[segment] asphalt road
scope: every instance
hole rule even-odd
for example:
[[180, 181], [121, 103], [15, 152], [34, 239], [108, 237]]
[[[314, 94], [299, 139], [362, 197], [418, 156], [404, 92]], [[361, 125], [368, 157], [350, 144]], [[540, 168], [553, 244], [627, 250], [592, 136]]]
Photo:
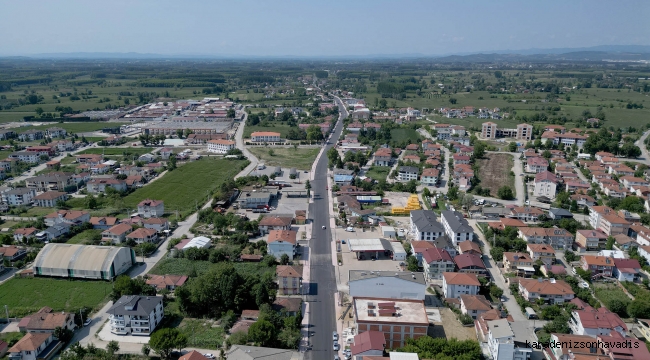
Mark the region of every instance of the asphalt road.
[[[326, 195], [328, 164], [327, 152], [338, 140], [342, 131], [343, 121], [339, 121], [329, 142], [325, 147], [325, 151], [317, 163], [313, 182], [311, 183], [314, 200], [310, 207], [310, 214], [313, 222], [312, 227], [312, 237], [310, 241], [310, 254], [311, 274], [309, 294], [306, 298], [310, 305], [310, 323], [312, 334], [310, 341], [311, 350], [305, 353], [306, 359], [332, 360], [334, 356], [332, 334], [336, 330], [334, 294], [337, 290], [334, 269], [332, 261], [332, 248], [331, 243], [332, 239], [330, 225], [330, 211], [328, 199]], [[339, 101], [340, 120], [347, 112]], [[322, 226], [327, 228], [323, 231]]]

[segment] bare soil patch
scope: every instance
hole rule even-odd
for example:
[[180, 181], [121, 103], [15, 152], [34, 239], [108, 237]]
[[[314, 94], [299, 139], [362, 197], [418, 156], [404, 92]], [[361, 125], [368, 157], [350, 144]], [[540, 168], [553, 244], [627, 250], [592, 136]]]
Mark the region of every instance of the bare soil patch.
[[514, 162], [512, 155], [506, 154], [488, 154], [482, 159], [477, 160], [477, 164], [479, 168], [478, 176], [480, 180], [480, 187], [490, 189], [491, 196], [496, 197], [499, 188], [505, 185], [508, 186], [515, 192], [514, 178], [510, 175]]

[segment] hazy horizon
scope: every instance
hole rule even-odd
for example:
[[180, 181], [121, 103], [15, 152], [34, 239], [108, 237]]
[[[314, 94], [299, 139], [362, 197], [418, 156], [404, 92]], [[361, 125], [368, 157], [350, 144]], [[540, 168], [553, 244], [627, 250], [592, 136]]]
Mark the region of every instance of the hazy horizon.
[[0, 15], [0, 30], [6, 35], [0, 56], [30, 56], [42, 54], [79, 53], [133, 53], [169, 56], [316, 57], [395, 55], [417, 54], [427, 56], [536, 49], [583, 48], [605, 45], [650, 45], [650, 28], [646, 21], [650, 8], [650, 1], [633, 0], [622, 3], [598, 0], [565, 2], [552, 0], [533, 5], [512, 0], [504, 0], [497, 3], [471, 0], [461, 2], [404, 0], [396, 1], [274, 1], [259, 0], [218, 2], [147, 0], [132, 2], [118, 0], [103, 4], [78, 0], [51, 2], [38, 0], [29, 2], [6, 2]]

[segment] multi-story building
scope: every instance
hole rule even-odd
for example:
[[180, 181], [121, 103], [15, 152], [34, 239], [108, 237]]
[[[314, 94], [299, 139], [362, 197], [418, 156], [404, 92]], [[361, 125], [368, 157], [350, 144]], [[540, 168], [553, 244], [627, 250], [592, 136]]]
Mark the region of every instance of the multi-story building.
[[48, 191], [34, 197], [33, 199], [35, 202], [36, 206], [43, 207], [55, 207], [59, 201], [64, 201], [68, 198], [68, 194], [64, 192], [54, 191]]
[[155, 217], [162, 217], [164, 214], [164, 200], [157, 200], [145, 199], [138, 204], [138, 215], [146, 218]]
[[422, 170], [422, 174], [420, 180], [423, 185], [430, 186], [435, 186], [438, 182], [440, 170], [433, 168], [426, 168]]
[[217, 153], [221, 154], [225, 154], [230, 150], [235, 149], [236, 145], [235, 141], [229, 140], [211, 140], [207, 141], [207, 147], [209, 152]]
[[465, 241], [473, 239], [473, 229], [461, 213], [454, 211], [443, 211], [441, 214], [441, 222], [448, 237], [452, 240], [453, 244], [457, 246], [459, 242]]
[[520, 237], [530, 244], [547, 244], [556, 249], [571, 249], [574, 237], [571, 233], [564, 229], [555, 227], [551, 228], [529, 227], [520, 227], [518, 233]]
[[540, 173], [547, 171], [549, 164], [548, 160], [542, 157], [533, 157], [529, 159], [528, 160], [526, 166], [526, 172], [539, 174]]
[[480, 282], [475, 274], [467, 273], [461, 273], [447, 272], [443, 274], [443, 293], [445, 298], [453, 298], [460, 299], [460, 295], [477, 295], [480, 287]]
[[164, 315], [163, 308], [163, 297], [151, 296], [124, 295], [108, 310], [110, 329], [111, 333], [119, 335], [142, 335], [146, 336], [150, 335], [162, 320]]
[[527, 246], [527, 250], [534, 263], [538, 260], [542, 261], [544, 265], [550, 266], [554, 264], [556, 259], [555, 252], [552, 246], [544, 244], [538, 244], [529, 243]]
[[607, 206], [590, 206], [589, 209], [589, 223], [592, 228], [597, 229], [600, 227], [600, 222], [603, 216], [612, 213], [612, 214], [616, 212], [613, 209]]
[[575, 242], [582, 248], [588, 251], [604, 249], [607, 241], [608, 235], [599, 230], [577, 230], [576, 235]]
[[11, 206], [17, 206], [30, 204], [36, 195], [36, 190], [29, 188], [16, 188], [2, 193], [2, 198], [3, 202]]
[[126, 235], [132, 232], [132, 227], [128, 224], [117, 224], [108, 229], [104, 230], [101, 234], [102, 238], [102, 241], [106, 242], [110, 242], [114, 244], [120, 244], [126, 241]]
[[417, 167], [411, 166], [400, 166], [398, 169], [398, 177], [397, 177], [399, 181], [404, 181], [417, 180], [418, 178], [419, 170]]
[[557, 190], [558, 178], [556, 175], [548, 171], [544, 171], [536, 174], [534, 182], [534, 191], [533, 195], [536, 197], [546, 197], [552, 200], [555, 199]]
[[520, 360], [529, 359], [532, 353], [532, 348], [525, 345], [528, 342], [520, 331], [515, 334], [508, 319], [499, 319], [487, 322], [488, 330], [488, 334], [487, 339], [488, 349], [492, 359], [497, 360]]
[[607, 214], [601, 217], [599, 229], [609, 236], [614, 236], [620, 234], [627, 234], [630, 226], [629, 222], [623, 218], [615, 214]]
[[497, 136], [497, 124], [493, 122], [486, 122], [482, 124], [482, 130], [481, 134], [482, 138], [487, 139], [495, 139]]
[[615, 264], [614, 259], [607, 256], [583, 255], [580, 261], [580, 265], [582, 269], [589, 272], [594, 276], [599, 276], [612, 277], [613, 275]]
[[281, 134], [277, 132], [253, 132], [251, 135], [251, 141], [254, 142], [280, 142], [281, 140]]
[[282, 256], [286, 254], [291, 262], [296, 252], [296, 238], [297, 232], [290, 230], [271, 230], [268, 235], [267, 240], [268, 253], [275, 256], [279, 260]]
[[276, 268], [276, 278], [278, 285], [278, 293], [281, 295], [294, 295], [301, 294], [302, 276], [302, 267], [297, 266], [283, 265], [278, 265]]
[[392, 161], [392, 152], [390, 148], [379, 148], [374, 154], [374, 159], [373, 164], [376, 166], [390, 166]]
[[445, 231], [442, 225], [437, 221], [435, 213], [430, 210], [414, 210], [410, 212], [410, 224], [411, 232], [415, 237], [416, 240], [434, 240], [443, 235]]
[[533, 275], [535, 271], [534, 266], [534, 261], [529, 254], [525, 253], [515, 252], [503, 252], [503, 266], [504, 272], [510, 273], [514, 273], [520, 276], [525, 277], [529, 277]]
[[492, 309], [490, 302], [482, 295], [460, 295], [460, 309], [463, 314], [470, 315], [473, 319], [477, 319], [480, 315]]
[[576, 310], [572, 311], [572, 316], [569, 322], [569, 326], [574, 334], [579, 335], [587, 335], [594, 338], [600, 335], [608, 335], [613, 331], [617, 332], [623, 336], [627, 336], [628, 329], [626, 325], [617, 314], [610, 312], [607, 308], [602, 307], [597, 310], [589, 306], [582, 310]]
[[423, 300], [414, 300], [358, 297], [353, 299], [353, 305], [355, 316], [356, 333], [362, 333], [368, 331], [379, 331], [384, 334], [388, 348], [398, 348], [403, 347], [407, 339], [416, 339], [423, 336], [426, 336], [429, 324]]
[[442, 274], [446, 272], [454, 272], [456, 264], [450, 254], [446, 250], [433, 247], [424, 250], [422, 254], [422, 263], [425, 276], [429, 281], [434, 279], [438, 280], [442, 278]]

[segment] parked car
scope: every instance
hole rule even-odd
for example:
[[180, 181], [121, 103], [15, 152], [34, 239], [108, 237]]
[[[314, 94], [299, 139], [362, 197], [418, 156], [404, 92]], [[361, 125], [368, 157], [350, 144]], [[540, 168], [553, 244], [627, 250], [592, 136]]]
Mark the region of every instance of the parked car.
[[338, 341], [338, 334], [335, 330], [333, 333], [333, 341], [336, 342]]
[[92, 319], [90, 318], [88, 318], [83, 324], [83, 326], [87, 326], [91, 324], [92, 323]]
[[354, 232], [354, 228], [352, 227], [347, 227], [346, 230], [346, 232]]
[[339, 344], [337, 343], [339, 342], [334, 342], [333, 345], [333, 349], [334, 351], [338, 351], [340, 348]]

